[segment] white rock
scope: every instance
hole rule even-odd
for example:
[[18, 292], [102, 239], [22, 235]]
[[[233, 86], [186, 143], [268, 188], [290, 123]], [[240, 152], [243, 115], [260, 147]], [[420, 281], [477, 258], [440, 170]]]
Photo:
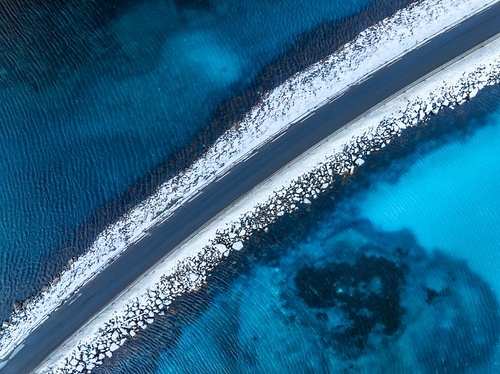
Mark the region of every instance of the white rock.
[[238, 251], [242, 249], [243, 247], [243, 243], [240, 241], [236, 241], [238, 242], [235, 242], [232, 246], [233, 249]]
[[362, 158], [358, 158], [358, 160], [357, 158], [355, 162], [356, 164], [356, 165], [360, 166], [364, 164], [365, 162]]
[[215, 248], [221, 253], [225, 252], [227, 249], [227, 247], [223, 244], [215, 244]]
[[119, 345], [113, 342], [110, 347], [111, 348], [109, 348], [111, 352], [112, 352], [116, 351], [119, 347]]

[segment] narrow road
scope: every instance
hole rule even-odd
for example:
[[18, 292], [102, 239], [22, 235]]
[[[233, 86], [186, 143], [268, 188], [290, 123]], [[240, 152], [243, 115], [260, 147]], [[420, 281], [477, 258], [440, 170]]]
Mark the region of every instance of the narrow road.
[[432, 40], [420, 48], [407, 54], [398, 61], [380, 70], [364, 82], [351, 88], [342, 96], [317, 110], [312, 116], [294, 125], [281, 137], [259, 149], [252, 157], [237, 165], [224, 177], [206, 187], [198, 197], [180, 207], [168, 220], [151, 230], [151, 234], [132, 246], [121, 256], [80, 291], [81, 295], [71, 303], [66, 302], [30, 335], [15, 355], [0, 369], [1, 373], [18, 374], [29, 373], [117, 295], [193, 233], [237, 199], [305, 151], [346, 124], [405, 87], [490, 38], [500, 33], [500, 1], [491, 7]]

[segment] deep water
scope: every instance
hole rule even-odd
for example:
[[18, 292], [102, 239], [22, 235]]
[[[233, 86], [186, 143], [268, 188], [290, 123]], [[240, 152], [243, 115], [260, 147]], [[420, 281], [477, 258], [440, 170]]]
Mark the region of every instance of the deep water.
[[104, 227], [153, 191], [157, 185], [193, 160], [225, 129], [259, 100], [263, 92], [275, 86], [292, 74], [332, 52], [366, 27], [408, 4], [411, 0], [285, 1], [174, 0], [80, 1], [27, 1], [3, 1], [0, 5], [0, 147], [0, 301], [0, 318], [7, 318], [15, 301], [21, 301], [39, 291], [72, 257], [81, 253]]
[[500, 183], [500, 87], [491, 87], [462, 107], [444, 111], [423, 126], [408, 131], [379, 154], [371, 156], [357, 174], [339, 182], [332, 192], [319, 198], [312, 207], [297, 214], [286, 216], [267, 233], [258, 234], [241, 252], [234, 253], [219, 267], [203, 291], [186, 296], [174, 303], [168, 316], [161, 318], [117, 352], [98, 372], [117, 373], [407, 373], [491, 373], [500, 371], [500, 276], [498, 272], [500, 233], [500, 200], [498, 194]]

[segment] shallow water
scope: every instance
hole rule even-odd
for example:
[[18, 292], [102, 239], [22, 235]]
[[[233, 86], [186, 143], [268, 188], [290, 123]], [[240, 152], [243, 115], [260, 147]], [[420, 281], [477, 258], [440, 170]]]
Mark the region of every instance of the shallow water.
[[135, 203], [153, 191], [158, 184], [181, 167], [185, 166], [234, 120], [258, 100], [262, 92], [335, 49], [358, 31], [409, 2], [401, 0], [297, 1], [156, 1], [96, 1], [42, 2], [30, 0], [23, 2], [5, 2], [0, 5], [0, 65], [0, 147], [3, 152], [0, 164], [0, 318], [8, 317], [14, 301], [22, 300], [36, 292], [64, 266], [71, 257], [80, 253], [102, 229]]
[[482, 275], [500, 296], [500, 275], [497, 268], [500, 263], [499, 241], [500, 237], [500, 200], [497, 195], [500, 184], [500, 142], [500, 111], [495, 111], [482, 120], [488, 124], [472, 137], [450, 143], [420, 159], [395, 184], [379, 182], [373, 190], [359, 198], [360, 216], [367, 218], [380, 230], [387, 231], [410, 230], [421, 245], [430, 250], [438, 249], [452, 256], [464, 259], [474, 272]]
[[220, 266], [203, 292], [185, 297], [174, 305], [170, 315], [159, 320], [120, 350], [99, 372], [153, 372], [157, 373], [254, 372], [396, 373], [497, 372], [500, 359], [500, 278], [497, 271], [500, 230], [498, 210], [500, 119], [499, 89], [487, 90], [462, 108], [441, 114], [419, 129], [412, 129], [410, 135], [394, 142], [382, 153], [368, 159], [362, 171], [337, 190], [336, 195], [321, 197], [311, 211], [287, 217], [267, 234], [257, 235], [258, 241], [247, 243], [245, 251], [232, 254], [224, 265]]

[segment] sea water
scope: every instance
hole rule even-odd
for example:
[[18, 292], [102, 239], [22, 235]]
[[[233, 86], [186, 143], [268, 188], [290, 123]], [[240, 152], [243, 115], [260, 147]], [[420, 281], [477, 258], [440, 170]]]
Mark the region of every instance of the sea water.
[[490, 373], [500, 371], [500, 277], [498, 273], [500, 233], [500, 201], [498, 194], [500, 183], [500, 114], [499, 87], [487, 89], [463, 107], [441, 113], [425, 126], [410, 131], [379, 154], [371, 156], [361, 170], [330, 194], [319, 198], [308, 211], [286, 217], [266, 234], [260, 234], [240, 252], [234, 253], [218, 268], [205, 289], [196, 294], [187, 295], [173, 305], [166, 317], [162, 317], [136, 338], [130, 341], [97, 372], [178, 373], [274, 373], [461, 373], [465, 372]]
[[74, 256], [82, 253], [102, 229], [154, 190], [156, 186], [198, 156], [221, 132], [259, 100], [263, 92], [275, 86], [292, 74], [333, 51], [361, 30], [409, 2], [404, 0], [292, 1], [259, 1], [243, 2], [224, 0], [176, 1], [96, 1], [42, 2], [29, 0], [21, 2], [5, 2], [0, 7], [0, 147], [0, 318], [7, 318], [15, 301], [21, 301], [37, 292]]

